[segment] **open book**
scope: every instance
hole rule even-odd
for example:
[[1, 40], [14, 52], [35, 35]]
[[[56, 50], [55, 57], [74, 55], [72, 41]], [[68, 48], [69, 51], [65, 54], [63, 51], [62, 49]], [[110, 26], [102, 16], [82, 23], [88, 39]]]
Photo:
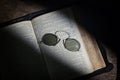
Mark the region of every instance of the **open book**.
[[92, 73], [95, 71], [106, 67], [106, 66], [105, 62], [101, 54], [101, 52], [94, 38], [92, 37], [82, 28], [79, 25], [76, 21], [71, 8], [64, 8], [66, 9], [62, 9], [51, 12], [38, 16], [35, 17], [31, 20], [25, 20], [12, 24], [6, 26], [5, 28], [1, 29], [1, 33], [4, 34], [1, 39], [2, 47], [2, 54], [1, 58], [3, 62], [1, 62], [2, 66], [2, 78], [5, 79], [10, 79], [10, 78], [18, 80], [26, 79], [33, 80], [41, 79], [42, 80], [48, 79], [49, 80], [69, 80], [74, 79], [78, 77]]

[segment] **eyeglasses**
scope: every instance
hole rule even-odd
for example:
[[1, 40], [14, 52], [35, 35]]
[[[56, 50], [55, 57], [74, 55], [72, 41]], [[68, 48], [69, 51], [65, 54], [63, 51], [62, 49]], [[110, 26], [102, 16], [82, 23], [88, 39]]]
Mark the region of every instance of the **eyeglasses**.
[[[43, 42], [45, 45], [48, 45], [48, 46], [56, 46], [59, 42], [62, 39], [63, 40], [63, 45], [64, 45], [65, 49], [69, 50], [69, 51], [79, 51], [80, 48], [80, 44], [79, 41], [77, 41], [76, 39], [73, 38], [70, 38], [70, 35], [69, 35], [70, 34], [64, 31], [56, 31], [55, 34], [52, 34], [52, 33], [47, 33], [47, 34], [43, 35], [42, 40], [41, 42]], [[60, 39], [60, 38], [62, 38]], [[66, 34], [67, 34], [67, 35]], [[62, 37], [61, 37], [62, 36]]]

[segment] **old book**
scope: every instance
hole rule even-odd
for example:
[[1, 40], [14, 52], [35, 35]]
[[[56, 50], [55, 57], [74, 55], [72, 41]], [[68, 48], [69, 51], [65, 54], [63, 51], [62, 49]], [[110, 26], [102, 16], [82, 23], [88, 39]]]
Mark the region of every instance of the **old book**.
[[36, 13], [31, 15], [33, 15], [34, 16], [29, 15], [21, 19], [21, 18], [15, 20], [1, 29], [1, 35], [0, 33], [1, 40], [0, 42], [2, 47], [1, 52], [2, 56], [1, 57], [1, 67], [2, 79], [6, 80], [7, 79], [14, 79], [18, 80], [25, 79], [35, 80], [39, 79], [44, 80], [44, 79], [51, 80], [67, 80], [76, 79], [76, 78], [91, 74], [99, 70], [103, 69], [107, 67], [107, 65], [102, 55], [101, 49], [100, 49], [98, 44], [94, 38], [85, 31], [79, 24], [76, 20], [74, 16], [74, 14], [71, 8], [63, 8], [65, 9], [60, 9], [40, 15]]

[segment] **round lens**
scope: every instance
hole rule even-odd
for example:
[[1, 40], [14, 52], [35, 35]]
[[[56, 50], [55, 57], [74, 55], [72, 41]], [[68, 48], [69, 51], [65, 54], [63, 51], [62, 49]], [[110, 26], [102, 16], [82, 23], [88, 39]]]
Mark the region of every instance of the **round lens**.
[[45, 34], [42, 38], [42, 42], [47, 45], [52, 46], [56, 45], [57, 44], [59, 40], [56, 35], [49, 33], [50, 34]]
[[75, 39], [67, 38], [65, 41], [64, 45], [67, 50], [72, 51], [79, 51], [80, 47], [80, 43]]

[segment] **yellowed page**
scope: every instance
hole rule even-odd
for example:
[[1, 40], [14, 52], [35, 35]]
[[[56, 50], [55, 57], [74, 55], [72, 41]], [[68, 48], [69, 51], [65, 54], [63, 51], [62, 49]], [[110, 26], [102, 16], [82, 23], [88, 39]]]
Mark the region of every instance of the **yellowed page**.
[[[52, 80], [63, 80], [72, 79], [79, 76], [93, 72], [93, 68], [88, 56], [85, 46], [80, 33], [79, 31], [75, 20], [70, 9], [68, 8], [66, 9], [60, 10], [48, 13], [37, 17], [32, 20], [33, 27], [39, 44], [41, 50], [46, 62], [49, 73]], [[77, 40], [80, 44], [80, 49], [77, 51], [71, 51], [66, 49], [63, 43], [68, 37], [71, 39], [73, 39]], [[60, 40], [56, 45], [52, 46], [46, 45], [42, 40], [44, 35], [50, 33], [56, 35]], [[68, 34], [69, 36], [67, 36]]]
[[96, 41], [94, 37], [87, 32], [84, 28], [80, 28], [81, 35], [84, 36], [82, 38], [84, 42], [85, 46], [86, 49], [89, 56], [89, 58], [93, 66], [93, 69], [96, 70], [106, 67], [106, 65], [101, 54], [101, 52]]

